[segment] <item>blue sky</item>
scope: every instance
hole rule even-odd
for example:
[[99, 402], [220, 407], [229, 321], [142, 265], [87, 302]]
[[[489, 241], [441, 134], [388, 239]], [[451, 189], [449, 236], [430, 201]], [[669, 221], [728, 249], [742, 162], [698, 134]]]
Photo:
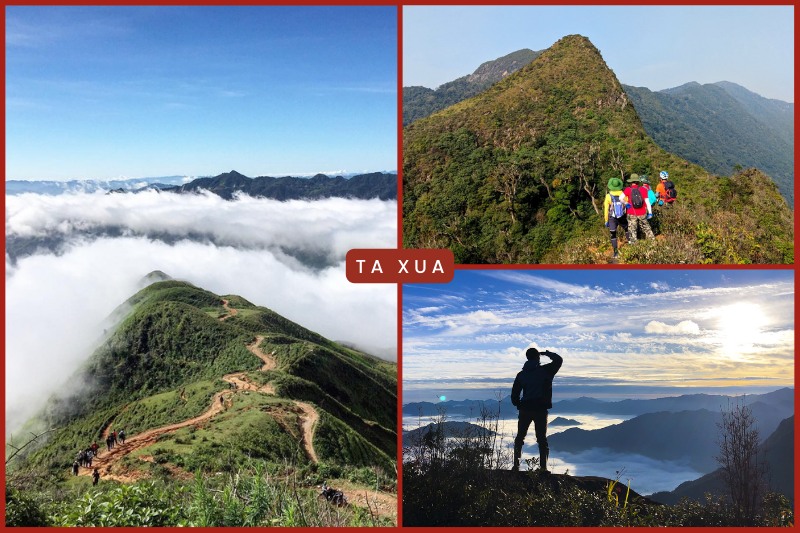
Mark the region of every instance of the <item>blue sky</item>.
[[251, 176], [396, 169], [397, 163], [397, 10], [395, 6], [375, 7], [241, 7], [97, 7], [7, 6], [6, 11], [7, 179], [50, 179], [134, 177], [177, 175], [211, 175], [234, 169]]
[[794, 272], [782, 270], [457, 270], [452, 283], [403, 286], [403, 401], [435, 400], [443, 394], [449, 399], [493, 399], [495, 389], [509, 395], [513, 379], [525, 361], [524, 352], [529, 346], [555, 351], [565, 359], [554, 386], [557, 399], [581, 396], [614, 398], [699, 392], [768, 391], [794, 384]]
[[723, 80], [737, 83], [765, 97], [794, 102], [794, 6], [406, 6], [403, 13], [403, 86], [420, 85], [431, 88], [470, 73], [482, 63], [523, 48], [542, 51], [564, 36], [577, 33], [588, 37], [601, 52], [606, 62], [622, 83], [657, 90], [678, 86], [688, 82], [712, 83]]

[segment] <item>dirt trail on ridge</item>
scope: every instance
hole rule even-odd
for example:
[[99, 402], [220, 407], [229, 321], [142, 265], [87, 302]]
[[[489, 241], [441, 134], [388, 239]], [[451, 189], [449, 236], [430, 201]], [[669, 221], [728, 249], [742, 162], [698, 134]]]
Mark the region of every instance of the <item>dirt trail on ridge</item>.
[[[90, 475], [93, 468], [98, 468], [103, 478], [119, 479], [111, 473], [111, 466], [126, 455], [138, 449], [154, 444], [161, 435], [189, 426], [199, 424], [209, 419], [224, 410], [225, 396], [230, 397], [233, 393], [229, 391], [221, 391], [214, 395], [209, 409], [199, 416], [176, 423], [145, 431], [136, 435], [127, 437], [124, 444], [118, 442], [112, 449], [102, 448], [98, 451], [98, 455], [93, 460], [91, 469], [87, 468], [82, 468], [79, 475]], [[121, 481], [127, 480], [127, 476], [121, 476]]]
[[265, 338], [263, 335], [258, 335], [253, 343], [247, 345], [247, 349], [257, 357], [261, 359], [264, 363], [260, 370], [265, 371], [271, 370], [277, 368], [277, 363], [274, 357], [274, 352], [267, 354], [261, 350], [260, 345]]
[[229, 306], [229, 300], [224, 299], [222, 300], [224, 309], [228, 312], [228, 314], [219, 318], [220, 321], [224, 321], [238, 314], [238, 310]]
[[[240, 390], [276, 395], [275, 387], [270, 383], [259, 386], [251, 381], [243, 371], [222, 376], [223, 381], [233, 385], [234, 390], [222, 391], [215, 394], [207, 411], [196, 417], [172, 424], [148, 430], [144, 432], [127, 438], [124, 444], [119, 443], [112, 449], [101, 448], [94, 459], [92, 469], [81, 468], [80, 475], [90, 475], [93, 468], [98, 468], [102, 477], [126, 482], [133, 481], [142, 476], [131, 473], [119, 475], [111, 473], [111, 466], [127, 454], [155, 443], [161, 435], [189, 426], [199, 424], [222, 412], [231, 403], [233, 394]], [[294, 403], [302, 410], [302, 438], [303, 446], [308, 456], [315, 464], [319, 461], [313, 446], [313, 434], [315, 426], [319, 419], [319, 415], [315, 408], [306, 402], [295, 401]], [[265, 337], [259, 334], [254, 341], [246, 346], [249, 351], [264, 362], [260, 370], [265, 371], [273, 369], [277, 366], [274, 355], [263, 352], [259, 346]], [[224, 307], [230, 314], [219, 319], [222, 321], [237, 314], [237, 309], [229, 307], [229, 300], [223, 300]], [[112, 429], [114, 419], [112, 419], [102, 432], [103, 442]], [[127, 409], [126, 405], [120, 413]]]
[[314, 426], [319, 419], [319, 414], [310, 404], [303, 402], [295, 401], [296, 405], [302, 409], [304, 413], [302, 428], [303, 428], [303, 445], [308, 455], [314, 463], [318, 463], [319, 461], [312, 444]]
[[[223, 375], [222, 380], [233, 385], [234, 389], [217, 392], [212, 398], [210, 407], [202, 414], [187, 420], [148, 430], [127, 438], [124, 444], [118, 442], [114, 448], [107, 450], [105, 446], [101, 447], [90, 468], [81, 467], [78, 474], [82, 476], [90, 476], [95, 467], [99, 470], [102, 479], [112, 479], [120, 482], [129, 483], [148, 477], [144, 471], [123, 469], [112, 474], [111, 469], [117, 462], [130, 453], [156, 443], [160, 436], [193, 425], [198, 426], [225, 410], [231, 404], [233, 395], [240, 390], [276, 395], [275, 387], [270, 383], [259, 386], [248, 378], [245, 371]], [[334, 480], [336, 487], [343, 491], [351, 504], [368, 509], [380, 516], [390, 517], [397, 523], [397, 495], [368, 489], [345, 480]], [[315, 463], [319, 462], [313, 446], [313, 433], [320, 416], [317, 410], [309, 403], [293, 400], [302, 412], [302, 444], [309, 458]], [[260, 334], [254, 341], [246, 346], [249, 351], [263, 361], [261, 372], [277, 368], [274, 352], [267, 354], [259, 346], [266, 337]], [[192, 475], [174, 465], [163, 465], [177, 478], [191, 479]], [[116, 418], [127, 409], [129, 405], [125, 405], [121, 411], [111, 419], [102, 431], [102, 443], [112, 430]], [[229, 300], [223, 299], [223, 306], [228, 314], [219, 318], [221, 322], [238, 314], [238, 310], [229, 306]], [[153, 456], [140, 456], [144, 462], [154, 462]]]

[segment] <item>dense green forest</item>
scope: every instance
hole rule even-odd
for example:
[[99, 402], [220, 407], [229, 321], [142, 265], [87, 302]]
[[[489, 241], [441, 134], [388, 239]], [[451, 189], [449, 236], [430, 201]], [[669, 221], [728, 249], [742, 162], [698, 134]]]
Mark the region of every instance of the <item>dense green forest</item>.
[[621, 247], [621, 261], [632, 263], [789, 263], [793, 261], [793, 214], [768, 175], [749, 169], [730, 176], [716, 176], [659, 147], [647, 134], [624, 89], [597, 50], [584, 36], [565, 36], [535, 60], [479, 95], [406, 126], [403, 139], [403, 246], [452, 249], [458, 263], [607, 263], [612, 253], [601, 210], [607, 182], [612, 176], [626, 178], [632, 173], [651, 176], [656, 183], [659, 170], [667, 170], [681, 197], [674, 207], [658, 209], [652, 222], [659, 240]]
[[[317, 486], [326, 480], [361, 486], [390, 499], [395, 482], [397, 365], [339, 344], [238, 296], [219, 296], [182, 281], [156, 281], [136, 294], [112, 313], [121, 321], [70, 381], [76, 385], [70, 393], [53, 396], [44, 410], [13, 437], [7, 451], [9, 522], [19, 526], [40, 519], [52, 525], [373, 525], [392, 521], [391, 514], [360, 505], [341, 515], [317, 503]], [[81, 466], [77, 477], [70, 474], [77, 453], [94, 442], [102, 444], [94, 463], [102, 480], [98, 488], [91, 485], [90, 468]], [[129, 441], [106, 451], [108, 433], [124, 428]], [[127, 518], [108, 509], [120, 500], [131, 500], [121, 508], [133, 513]], [[275, 501], [276, 493], [293, 498], [292, 502]], [[42, 435], [27, 446], [29, 435]]]

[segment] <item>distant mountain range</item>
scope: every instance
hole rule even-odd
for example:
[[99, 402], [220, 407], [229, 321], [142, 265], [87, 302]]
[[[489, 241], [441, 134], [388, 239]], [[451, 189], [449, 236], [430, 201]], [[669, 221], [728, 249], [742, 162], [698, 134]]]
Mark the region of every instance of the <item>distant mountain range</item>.
[[[784, 388], [769, 393], [739, 397], [699, 394], [654, 399], [607, 402], [591, 398], [582, 398], [555, 402], [550, 412], [557, 413], [628, 415], [635, 417], [621, 423], [594, 430], [571, 428], [549, 437], [551, 450], [576, 453], [598, 448], [606, 448], [616, 453], [631, 453], [659, 460], [684, 460], [700, 472], [711, 472], [717, 466], [714, 457], [718, 449], [718, 423], [721, 419], [721, 412], [737, 402], [749, 406], [757, 422], [761, 437], [765, 438], [772, 434], [784, 419], [794, 415], [794, 388]], [[437, 415], [442, 411], [449, 416], [458, 415], [474, 417], [484, 408], [493, 413], [500, 412], [503, 418], [514, 418], [518, 415], [507, 396], [498, 404], [497, 400], [475, 401], [451, 401], [434, 404], [427, 402], [411, 403], [403, 406], [403, 415], [408, 416], [420, 413], [424, 416]]]
[[67, 193], [93, 193], [99, 191], [108, 191], [112, 190], [125, 191], [136, 191], [151, 188], [162, 188], [180, 185], [194, 178], [184, 176], [167, 176], [163, 177], [131, 178], [100, 180], [76, 180], [62, 181], [40, 180], [5, 180], [5, 194], [10, 195], [29, 193], [52, 195], [57, 195]]
[[637, 111], [648, 134], [663, 148], [720, 175], [730, 175], [738, 167], [756, 167], [771, 176], [789, 205], [793, 205], [794, 181], [794, 104], [765, 98], [731, 82], [722, 82], [700, 85], [694, 81], [675, 88], [654, 92], [646, 88], [623, 85]]
[[318, 174], [310, 178], [286, 177], [277, 178], [266, 176], [251, 178], [233, 171], [209, 178], [199, 178], [183, 185], [162, 189], [168, 192], [188, 193], [206, 190], [226, 199], [232, 199], [235, 193], [242, 193], [250, 196], [270, 198], [282, 201], [300, 199], [312, 200], [333, 197], [340, 197], [366, 199], [378, 198], [382, 200], [397, 199], [397, 174], [379, 172], [357, 175], [348, 179], [340, 176], [332, 177], [322, 174]]
[[153, 189], [170, 192], [186, 193], [207, 190], [227, 199], [232, 199], [237, 192], [256, 197], [265, 197], [283, 201], [295, 199], [319, 199], [333, 197], [340, 197], [364, 199], [378, 198], [388, 200], [397, 198], [397, 173], [380, 172], [331, 176], [320, 174], [309, 177], [264, 177], [250, 178], [233, 170], [213, 177], [192, 178], [177, 176], [138, 179], [108, 180], [34, 181], [6, 180], [6, 194], [32, 193], [54, 195], [79, 192], [90, 193], [101, 191], [121, 193], [136, 192]]
[[[572, 428], [548, 436], [551, 453], [580, 453], [595, 449], [607, 449], [609, 453], [638, 455], [661, 461], [673, 461], [686, 463], [697, 471], [708, 473], [697, 480], [684, 483], [672, 492], [652, 495], [653, 500], [672, 505], [684, 496], [700, 500], [705, 492], [721, 494], [721, 480], [715, 456], [719, 453], [719, 424], [722, 419], [722, 410], [737, 402], [751, 408], [762, 441], [761, 448], [770, 467], [769, 478], [773, 489], [789, 496], [793, 496], [793, 444], [794, 388], [786, 388], [763, 394], [738, 397], [698, 394], [654, 399], [607, 402], [587, 397], [556, 402], [551, 412], [592, 414], [635, 415], [631, 419], [596, 430]], [[498, 412], [497, 400], [477, 401], [467, 400], [442, 402], [438, 404], [423, 402], [403, 405], [403, 414], [407, 416], [419, 413], [437, 415], [443, 411], [447, 416], [460, 415], [475, 417], [482, 407], [493, 413]], [[500, 403], [502, 417], [516, 416], [517, 412], [506, 397]], [[549, 422], [551, 426], [578, 424], [577, 421], [557, 416]], [[433, 428], [434, 424], [429, 424], [416, 432], [423, 434]], [[467, 422], [447, 422], [478, 427]]]
[[[718, 466], [714, 458], [719, 449], [718, 439], [719, 431], [717, 424], [722, 420], [721, 412], [699, 409], [689, 411], [645, 413], [621, 423], [594, 430], [571, 428], [548, 437], [551, 450], [575, 453], [597, 448], [603, 448], [618, 453], [631, 453], [659, 460], [686, 461], [695, 469], [701, 472], [710, 472]], [[773, 405], [757, 402], [749, 405], [758, 424], [760, 434], [764, 439], [775, 430], [783, 419], [793, 414], [793, 409], [778, 409]]]
[[494, 432], [479, 425], [467, 422], [457, 421], [446, 421], [440, 424], [432, 422], [424, 426], [407, 431], [403, 431], [404, 444], [419, 442], [430, 432], [435, 433], [441, 429], [441, 436], [444, 438], [474, 438], [480, 436], [487, 436], [494, 435]]
[[423, 118], [482, 92], [498, 81], [518, 70], [532, 61], [542, 53], [527, 49], [522, 49], [497, 59], [483, 63], [471, 74], [443, 84], [434, 90], [420, 86], [403, 87], [403, 125], [405, 126], [418, 119]]
[[[772, 177], [789, 204], [793, 206], [794, 178], [794, 104], [763, 97], [735, 83], [722, 81], [703, 85], [691, 82], [675, 88], [654, 92], [646, 88], [622, 85], [636, 110], [648, 135], [663, 148], [716, 174], [730, 175], [738, 165], [745, 168], [756, 167]], [[537, 58], [541, 53], [523, 49], [481, 65], [473, 74], [444, 84], [435, 90], [416, 86], [403, 88], [403, 122], [405, 126], [480, 93]]]
[[[727, 407], [729, 403], [741, 402], [748, 405], [758, 402], [773, 406], [780, 412], [792, 411], [794, 403], [794, 388], [783, 388], [769, 393], [738, 396], [707, 394], [696, 394], [650, 399], [630, 399], [610, 402], [588, 397], [558, 401], [554, 402], [551, 413], [628, 415], [638, 415], [663, 411], [671, 412], [702, 409], [718, 412]], [[500, 412], [502, 417], [513, 418], [517, 417], [517, 411], [510, 401], [510, 395], [500, 400], [499, 407], [497, 400], [450, 400], [438, 403], [426, 402], [415, 402], [404, 404], [402, 411], [405, 416], [414, 415], [430, 416], [437, 415], [441, 409], [449, 416], [476, 416], [484, 406], [492, 413]]]

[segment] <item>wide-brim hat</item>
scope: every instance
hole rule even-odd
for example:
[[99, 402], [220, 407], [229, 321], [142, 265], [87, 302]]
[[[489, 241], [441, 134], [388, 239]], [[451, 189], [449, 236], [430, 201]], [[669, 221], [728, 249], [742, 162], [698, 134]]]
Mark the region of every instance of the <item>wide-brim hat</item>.
[[641, 182], [649, 184], [649, 179], [647, 175], [642, 175], [640, 179]]
[[623, 186], [623, 183], [621, 179], [616, 177], [614, 177], [608, 180], [608, 189], [611, 190], [621, 190]]
[[634, 173], [630, 175], [630, 176], [627, 180], [628, 183], [641, 181], [639, 175], [635, 173]]

